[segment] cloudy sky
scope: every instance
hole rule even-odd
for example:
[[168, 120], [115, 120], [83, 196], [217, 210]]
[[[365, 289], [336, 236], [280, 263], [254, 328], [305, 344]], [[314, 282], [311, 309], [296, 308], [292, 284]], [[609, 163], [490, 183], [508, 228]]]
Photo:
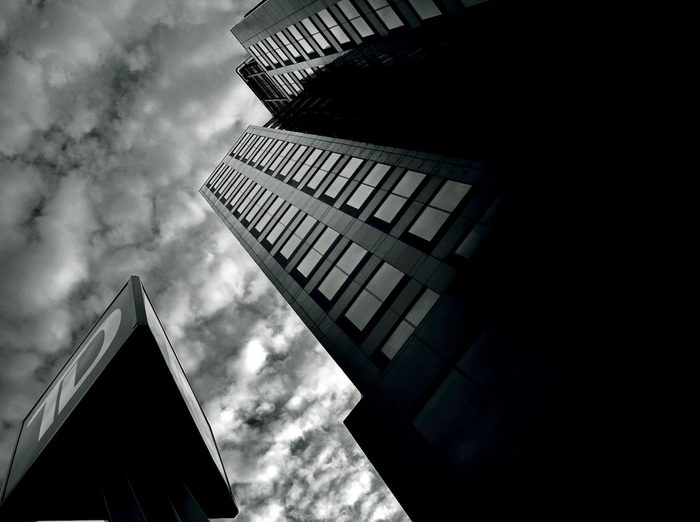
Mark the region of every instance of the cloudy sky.
[[196, 192], [247, 124], [263, 124], [269, 115], [234, 73], [244, 52], [228, 31], [257, 0], [158, 0], [52, 1], [1, 0], [0, 15], [0, 483], [4, 477], [20, 421], [131, 273], [141, 276], [215, 432], [241, 512], [237, 521], [408, 520], [341, 423], [360, 396]]

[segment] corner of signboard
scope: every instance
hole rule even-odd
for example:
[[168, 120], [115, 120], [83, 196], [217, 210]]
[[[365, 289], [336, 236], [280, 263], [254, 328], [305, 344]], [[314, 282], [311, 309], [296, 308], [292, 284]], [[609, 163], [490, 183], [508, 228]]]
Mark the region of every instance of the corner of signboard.
[[145, 292], [139, 275], [131, 275], [128, 283], [130, 287], [135, 306], [137, 322], [137, 325], [148, 326], [148, 322], [145, 307]]

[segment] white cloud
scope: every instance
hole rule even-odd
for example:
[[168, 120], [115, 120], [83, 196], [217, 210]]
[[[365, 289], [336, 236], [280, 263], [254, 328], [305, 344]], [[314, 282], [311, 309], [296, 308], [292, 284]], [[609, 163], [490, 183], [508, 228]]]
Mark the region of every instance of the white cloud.
[[269, 115], [235, 73], [243, 52], [228, 30], [258, 0], [128, 0], [46, 3], [43, 8], [11, 0], [0, 2], [0, 41], [6, 51], [0, 57], [0, 322], [0, 471], [5, 470], [19, 422], [129, 275], [140, 274], [158, 313], [212, 424], [230, 477], [235, 481], [241, 513], [237, 521], [312, 520], [317, 514], [344, 520], [366, 508], [368, 519], [386, 506], [394, 521], [402, 516], [341, 423], [359, 396], [345, 376], [312, 337], [196, 191], [247, 124], [263, 124]]

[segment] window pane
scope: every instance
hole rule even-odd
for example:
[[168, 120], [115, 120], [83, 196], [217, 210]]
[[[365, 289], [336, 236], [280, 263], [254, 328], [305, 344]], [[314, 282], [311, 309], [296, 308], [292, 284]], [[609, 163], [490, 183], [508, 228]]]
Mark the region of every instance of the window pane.
[[288, 29], [296, 40], [300, 40], [303, 39], [303, 36], [298, 29], [294, 26], [290, 26]]
[[366, 286], [367, 290], [369, 291], [381, 300], [385, 300], [402, 278], [404, 274], [400, 271], [385, 261]]
[[415, 329], [406, 322], [406, 321], [402, 321], [397, 327], [391, 336], [380, 350], [391, 360], [402, 347]]
[[331, 48], [330, 44], [324, 36], [320, 33], [317, 33], [312, 36], [323, 50]]
[[321, 258], [321, 254], [311, 248], [305, 257], [299, 264], [296, 269], [298, 271], [305, 277], [308, 277], [311, 272], [315, 267], [318, 263]]
[[370, 196], [374, 189], [368, 185], [360, 184], [356, 190], [347, 202], [347, 206], [348, 205], [356, 209], [360, 209], [367, 199]]
[[324, 193], [332, 198], [336, 198], [339, 193], [345, 185], [347, 183], [348, 179], [339, 175], [329, 186]]
[[420, 17], [423, 20], [437, 16], [441, 14], [439, 10], [432, 0], [408, 0]]
[[472, 186], [450, 180], [448, 180], [433, 198], [430, 203], [430, 205], [441, 209], [450, 212], [455, 208], [467, 193]]
[[455, 252], [459, 255], [467, 259], [471, 257], [488, 232], [488, 227], [477, 223], [458, 247]]
[[372, 168], [363, 181], [363, 183], [373, 186], [377, 186], [381, 181], [390, 168], [390, 166], [385, 164], [377, 163]]
[[403, 206], [406, 200], [407, 199], [392, 194], [388, 196], [374, 214], [374, 216], [388, 223], [391, 223]]
[[347, 275], [334, 266], [318, 287], [319, 290], [327, 299], [331, 300], [335, 295], [347, 278]]
[[363, 248], [355, 243], [351, 243], [345, 252], [337, 262], [337, 266], [348, 274], [352, 273], [364, 257], [367, 251]]
[[327, 9], [323, 9], [318, 12], [318, 14], [320, 18], [323, 22], [329, 29], [333, 27], [338, 25], [338, 24], [328, 11]]
[[403, 23], [391, 7], [388, 6], [381, 9], [376, 12], [381, 19], [389, 30], [405, 25]]
[[312, 36], [317, 33], [318, 33], [318, 29], [316, 27], [312, 22], [310, 19], [307, 18], [301, 21], [304, 26]]
[[367, 291], [362, 291], [344, 315], [360, 330], [363, 330], [374, 315], [381, 306], [381, 302], [375, 297]]
[[266, 239], [270, 244], [274, 244], [274, 243], [279, 237], [284, 230], [285, 228], [284, 224], [278, 223], [273, 228], [267, 236]]
[[299, 236], [292, 234], [284, 245], [280, 250], [280, 253], [285, 259], [289, 259], [301, 242]]
[[352, 3], [348, 0], [341, 0], [337, 5], [346, 16], [350, 19], [356, 18], [360, 16], [359, 13]]
[[388, 4], [387, 0], [368, 0], [368, 2], [373, 9], [376, 10], [388, 5]]
[[286, 158], [294, 144], [290, 143], [287, 143], [270, 166], [270, 170], [275, 171], [277, 167], [278, 167], [282, 160]]
[[325, 161], [321, 167], [323, 169], [327, 171], [331, 170], [340, 157], [340, 153], [332, 153]]
[[428, 313], [439, 297], [439, 295], [430, 289], [426, 288], [421, 296], [406, 315], [406, 320], [417, 327]]
[[401, 179], [393, 189], [392, 192], [405, 197], [410, 197], [426, 176], [425, 175], [414, 171], [407, 171], [401, 178]]
[[336, 26], [336, 27], [331, 28], [331, 33], [333, 34], [340, 44], [344, 44], [350, 42], [351, 40], [349, 36], [346, 33], [340, 26]]
[[328, 172], [321, 169], [319, 169], [317, 173], [312, 177], [306, 185], [308, 187], [312, 189], [316, 189], [321, 182], [326, 176]]
[[373, 29], [367, 24], [364, 19], [360, 18], [352, 19], [351, 23], [362, 37], [367, 37], [373, 35], [374, 33]]
[[317, 240], [313, 248], [317, 250], [322, 254], [325, 253], [338, 236], [337, 232], [330, 228], [326, 228], [319, 238]]
[[306, 236], [313, 226], [317, 221], [316, 219], [308, 215], [307, 215], [297, 228], [295, 234], [301, 237], [303, 240]]
[[430, 207], [426, 207], [418, 218], [410, 228], [409, 232], [428, 241], [432, 240], [435, 235], [447, 219], [449, 215], [448, 213]]

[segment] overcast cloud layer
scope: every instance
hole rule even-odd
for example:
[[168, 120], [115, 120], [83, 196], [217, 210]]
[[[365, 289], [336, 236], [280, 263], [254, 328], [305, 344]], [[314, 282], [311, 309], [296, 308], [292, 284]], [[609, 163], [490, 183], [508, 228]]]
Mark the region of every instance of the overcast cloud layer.
[[4, 477], [20, 421], [131, 273], [141, 276], [215, 432], [241, 512], [237, 521], [316, 520], [408, 520], [341, 423], [360, 396], [209, 208], [197, 190], [246, 125], [263, 123], [269, 115], [234, 73], [244, 53], [228, 31], [257, 0], [135, 0], [37, 2], [0, 1], [0, 481]]

